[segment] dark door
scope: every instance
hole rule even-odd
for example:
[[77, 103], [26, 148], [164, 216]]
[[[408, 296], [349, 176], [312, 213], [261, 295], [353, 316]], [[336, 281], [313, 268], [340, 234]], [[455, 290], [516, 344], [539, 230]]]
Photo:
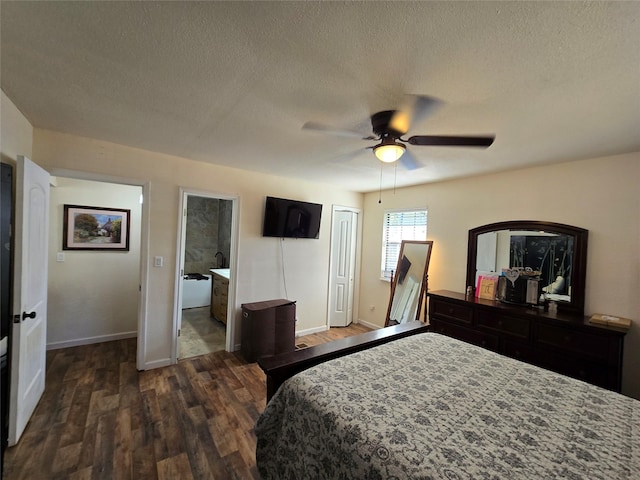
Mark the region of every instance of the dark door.
[[11, 312], [11, 283], [12, 275], [11, 271], [12, 251], [11, 231], [13, 200], [13, 167], [2, 162], [1, 166], [0, 201], [0, 284], [1, 352], [1, 384], [0, 389], [1, 403], [0, 424], [1, 430], [0, 475], [2, 470], [3, 456], [8, 436], [8, 403], [9, 399], [8, 392], [9, 388], [8, 379], [8, 352]]

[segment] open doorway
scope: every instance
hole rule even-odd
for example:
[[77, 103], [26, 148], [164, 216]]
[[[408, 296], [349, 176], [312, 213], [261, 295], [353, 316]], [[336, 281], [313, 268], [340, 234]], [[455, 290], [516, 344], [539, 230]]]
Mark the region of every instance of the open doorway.
[[232, 269], [231, 262], [233, 251], [232, 243], [235, 207], [235, 199], [214, 194], [183, 192], [180, 227], [179, 292], [176, 311], [177, 325], [176, 358], [181, 359], [228, 349], [228, 323], [227, 318], [230, 302], [229, 288]]
[[[48, 306], [47, 349], [55, 349], [137, 337], [139, 324], [142, 246], [142, 198], [143, 186], [99, 180], [60, 176], [52, 177], [48, 261], [49, 285]], [[106, 226], [123, 219], [122, 246], [116, 249], [104, 248], [112, 243], [114, 237], [106, 233]], [[63, 238], [67, 230], [73, 229], [73, 242], [68, 247]], [[88, 226], [87, 218], [95, 222], [93, 230]], [[80, 217], [85, 221], [81, 226], [79, 222]]]

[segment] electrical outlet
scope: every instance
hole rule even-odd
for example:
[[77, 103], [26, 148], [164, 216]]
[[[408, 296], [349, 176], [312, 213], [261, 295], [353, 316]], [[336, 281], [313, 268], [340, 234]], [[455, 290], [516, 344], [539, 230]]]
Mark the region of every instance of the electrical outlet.
[[59, 262], [64, 262], [65, 260], [65, 256], [64, 252], [58, 252], [56, 255], [56, 261]]

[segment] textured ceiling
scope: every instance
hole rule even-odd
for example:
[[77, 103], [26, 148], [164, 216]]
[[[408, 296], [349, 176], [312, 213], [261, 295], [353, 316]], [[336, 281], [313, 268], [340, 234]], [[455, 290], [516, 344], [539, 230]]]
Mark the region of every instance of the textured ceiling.
[[640, 2], [83, 2], [1, 2], [0, 7], [1, 29], [1, 88], [35, 127], [95, 138], [206, 162], [322, 182], [360, 192], [379, 189], [382, 168], [368, 147], [375, 143], [301, 130], [307, 120], [370, 133], [368, 118], [374, 112], [399, 107], [405, 93], [435, 96], [444, 105], [412, 127], [409, 134], [496, 135], [496, 141], [489, 149], [409, 146], [411, 153], [424, 167], [411, 171], [386, 165], [382, 172], [383, 188], [421, 183], [488, 172], [640, 150]]

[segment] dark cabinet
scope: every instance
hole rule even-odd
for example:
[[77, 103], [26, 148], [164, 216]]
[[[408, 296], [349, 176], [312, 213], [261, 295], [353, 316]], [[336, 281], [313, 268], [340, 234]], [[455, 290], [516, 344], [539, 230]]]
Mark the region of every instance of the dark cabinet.
[[587, 318], [581, 315], [545, 312], [541, 310], [504, 304], [499, 302], [466, 296], [460, 293], [447, 291], [429, 292], [429, 322], [431, 330], [492, 350], [510, 357], [573, 377], [612, 390], [621, 391], [623, 345], [625, 332], [587, 324]]
[[248, 362], [255, 362], [258, 358], [288, 352], [295, 351], [295, 329], [296, 307], [295, 302], [283, 299], [279, 299], [260, 302], [242, 304], [241, 345], [242, 354]]

